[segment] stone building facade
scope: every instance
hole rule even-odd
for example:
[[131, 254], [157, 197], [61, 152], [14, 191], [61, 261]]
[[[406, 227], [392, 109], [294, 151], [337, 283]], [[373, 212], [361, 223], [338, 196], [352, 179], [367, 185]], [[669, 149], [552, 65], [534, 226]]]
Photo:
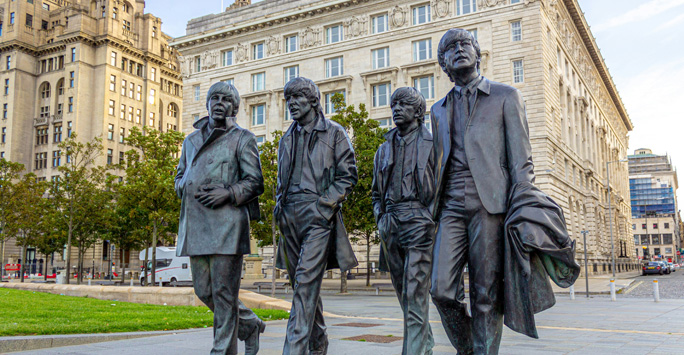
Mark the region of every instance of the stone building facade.
[[[261, 141], [269, 140], [272, 131], [286, 129], [290, 123], [283, 96], [283, 84], [291, 77], [300, 75], [313, 79], [320, 87], [325, 113], [333, 113], [328, 101], [335, 92], [343, 92], [349, 104], [365, 104], [372, 118], [379, 120], [382, 126], [391, 127], [389, 96], [395, 88], [414, 85], [425, 96], [429, 107], [450, 90], [452, 84], [437, 63], [437, 45], [445, 31], [456, 26], [473, 32], [480, 44], [482, 53], [481, 73], [488, 78], [514, 86], [521, 91], [526, 103], [538, 185], [564, 208], [571, 238], [577, 241], [578, 259], [582, 259], [583, 243], [580, 231], [586, 230], [590, 274], [609, 272], [611, 256], [606, 165], [627, 156], [628, 133], [633, 127], [579, 6], [576, 0], [410, 0], [384, 1], [352, 0], [265, 0], [254, 4], [247, 2], [223, 12], [189, 20], [185, 36], [174, 39], [170, 44], [182, 54], [181, 68], [184, 85], [183, 132], [191, 132], [193, 121], [205, 114], [204, 96], [211, 85], [219, 80], [233, 82], [243, 99], [238, 117], [239, 124], [253, 131]], [[626, 242], [628, 252], [617, 261], [619, 271], [636, 268], [631, 225], [627, 164], [611, 163], [610, 168], [615, 244]], [[377, 251], [374, 247], [370, 262], [377, 261]], [[363, 268], [366, 256], [363, 252], [358, 255]]]
[[629, 155], [629, 175], [632, 221], [632, 231], [638, 257], [643, 260], [664, 260], [677, 263], [681, 261], [681, 251], [682, 247], [679, 210], [677, 204], [677, 195], [678, 181], [677, 174], [668, 155], [656, 155], [649, 149], [637, 149], [633, 155]]
[[[145, 0], [7, 0], [0, 2], [0, 80], [4, 85], [0, 100], [3, 110], [0, 120], [0, 157], [24, 164], [26, 171], [35, 173], [39, 179], [48, 180], [58, 177], [58, 167], [64, 163], [64, 155], [60, 159], [58, 144], [75, 131], [83, 141], [102, 136], [105, 149], [97, 164], [115, 164], [123, 159], [124, 152], [130, 148], [123, 140], [133, 127], [151, 126], [161, 130], [180, 130], [182, 106], [182, 84], [176, 53], [168, 44], [170, 37], [162, 32], [162, 20], [144, 11]], [[86, 252], [85, 267], [105, 270], [109, 246], [105, 240]], [[17, 262], [21, 251], [9, 241], [2, 262]], [[126, 256], [124, 262], [138, 263], [137, 255]], [[42, 260], [42, 256], [33, 254], [31, 259]], [[61, 260], [54, 260], [54, 266], [62, 266]], [[115, 259], [120, 256], [117, 249]]]

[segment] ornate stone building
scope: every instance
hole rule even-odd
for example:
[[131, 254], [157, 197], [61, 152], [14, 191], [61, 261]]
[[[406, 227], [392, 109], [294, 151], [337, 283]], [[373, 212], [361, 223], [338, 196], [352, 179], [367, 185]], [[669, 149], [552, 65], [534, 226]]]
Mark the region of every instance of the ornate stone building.
[[[521, 91], [526, 101], [538, 185], [564, 208], [571, 238], [577, 241], [578, 259], [582, 259], [583, 243], [581, 231], [586, 230], [590, 274], [609, 272], [611, 256], [606, 163], [627, 157], [628, 134], [633, 127], [586, 21], [576, 0], [408, 0], [386, 1], [350, 0], [266, 0], [253, 4], [243, 3], [224, 12], [189, 20], [185, 35], [170, 42], [183, 56], [181, 63], [184, 85], [183, 131], [189, 132], [193, 121], [205, 114], [204, 96], [212, 83], [219, 81], [231, 81], [244, 97], [238, 119], [239, 124], [253, 131], [262, 141], [269, 139], [272, 131], [286, 129], [290, 123], [283, 99], [283, 85], [290, 78], [300, 75], [313, 79], [321, 89], [325, 113], [331, 114], [330, 97], [337, 92], [344, 93], [349, 104], [366, 104], [371, 117], [390, 128], [389, 94], [399, 86], [415, 86], [426, 97], [429, 107], [448, 92], [452, 84], [437, 63], [437, 48], [440, 38], [447, 29], [458, 27], [472, 31], [479, 41], [482, 52], [481, 73], [490, 79], [512, 85]], [[620, 271], [635, 267], [633, 239], [629, 230], [631, 223], [627, 164], [609, 163], [616, 251], [619, 243], [627, 243], [626, 254], [616, 262]], [[365, 263], [365, 253], [359, 253], [359, 259]], [[373, 251], [370, 262], [378, 259]]]
[[[102, 137], [105, 149], [97, 164], [114, 164], [123, 159], [124, 152], [131, 148], [122, 142], [132, 127], [150, 126], [163, 130], [177, 130], [181, 127], [182, 84], [175, 51], [168, 44], [170, 37], [161, 31], [162, 20], [144, 11], [145, 0], [4, 0], [0, 5], [0, 80], [4, 85], [0, 100], [3, 110], [0, 120], [0, 156], [8, 160], [23, 163], [28, 171], [35, 173], [41, 179], [55, 179], [59, 174], [57, 169], [66, 157], [60, 158], [58, 144], [73, 132], [77, 132], [80, 139], [89, 140], [97, 136]], [[108, 258], [108, 243], [102, 242], [86, 253], [85, 266], [103, 270], [103, 261]], [[17, 261], [21, 252], [10, 241], [2, 262]], [[40, 254], [28, 259], [42, 260]], [[137, 262], [137, 255], [132, 255], [132, 263]]]

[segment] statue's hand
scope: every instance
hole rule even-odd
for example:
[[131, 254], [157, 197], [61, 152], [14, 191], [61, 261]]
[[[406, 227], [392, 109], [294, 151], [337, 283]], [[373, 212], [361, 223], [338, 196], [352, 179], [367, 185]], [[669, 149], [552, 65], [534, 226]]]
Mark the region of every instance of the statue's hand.
[[220, 207], [230, 202], [233, 197], [230, 190], [225, 188], [222, 184], [211, 184], [209, 185], [205, 185], [200, 187], [199, 191], [195, 194], [195, 198], [203, 205], [208, 208], [213, 209]]

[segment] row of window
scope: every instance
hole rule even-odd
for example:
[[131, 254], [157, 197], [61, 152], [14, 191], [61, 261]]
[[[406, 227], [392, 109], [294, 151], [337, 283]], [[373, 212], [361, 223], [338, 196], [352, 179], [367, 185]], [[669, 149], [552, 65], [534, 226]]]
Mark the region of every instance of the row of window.
[[[665, 229], [669, 229], [670, 227], [670, 223], [666, 222], [663, 223], [663, 228]], [[641, 226], [642, 231], [647, 229], [647, 223], [645, 223], [641, 224]], [[657, 229], [659, 228], [658, 223], [652, 223], [652, 229]], [[633, 224], [632, 227], [633, 230], [636, 230], [636, 224]]]
[[[141, 77], [145, 78], [145, 66], [142, 64], [129, 59], [122, 56], [120, 63], [119, 63], [121, 70], [126, 71], [131, 74]], [[110, 65], [117, 66], [117, 52], [112, 51], [110, 55]], [[150, 79], [155, 82], [156, 79], [156, 68], [150, 68]]]
[[[45, 145], [49, 143], [49, 127], [37, 127], [36, 130], [36, 145]], [[53, 133], [52, 131], [53, 139], [53, 143], [58, 143], [62, 141], [62, 125], [58, 124], [53, 126]], [[68, 121], [66, 126], [67, 130], [66, 134], [69, 138], [72, 132], [72, 121]], [[4, 129], [3, 132], [4, 135]]]
[[635, 245], [668, 245], [673, 244], [673, 234], [652, 234], [650, 235], [646, 234], [641, 235], [634, 235], [634, 239]]

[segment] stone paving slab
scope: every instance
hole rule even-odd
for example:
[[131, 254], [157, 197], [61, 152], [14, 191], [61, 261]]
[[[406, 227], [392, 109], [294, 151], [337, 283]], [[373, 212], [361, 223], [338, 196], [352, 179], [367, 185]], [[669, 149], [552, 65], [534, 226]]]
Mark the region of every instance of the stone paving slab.
[[[536, 340], [513, 332], [505, 328], [500, 353], [525, 355], [536, 354], [578, 354], [586, 355], [625, 354], [630, 355], [653, 354], [684, 354], [684, 300], [666, 300], [656, 303], [648, 299], [619, 299], [614, 303], [607, 297], [571, 300], [561, 295], [556, 306], [536, 316], [540, 338]], [[332, 313], [346, 313], [346, 315], [326, 317], [330, 342], [329, 355], [392, 355], [401, 353], [401, 342], [382, 344], [342, 340], [349, 337], [367, 334], [403, 336], [402, 314], [395, 296], [343, 296], [323, 295], [323, 303], [326, 310]], [[211, 328], [187, 333], [180, 333], [84, 345], [55, 348], [26, 352], [32, 354], [101, 354], [105, 355], [148, 354], [170, 355], [183, 354], [205, 354], [210, 351], [212, 336]], [[286, 320], [268, 322], [266, 330], [262, 337], [260, 354], [268, 355], [281, 354], [285, 335]], [[431, 322], [436, 344], [433, 350], [435, 355], [455, 354], [446, 336], [433, 306], [431, 306]], [[381, 324], [374, 327], [359, 328], [337, 324], [352, 323]], [[240, 354], [244, 350], [241, 343]]]

